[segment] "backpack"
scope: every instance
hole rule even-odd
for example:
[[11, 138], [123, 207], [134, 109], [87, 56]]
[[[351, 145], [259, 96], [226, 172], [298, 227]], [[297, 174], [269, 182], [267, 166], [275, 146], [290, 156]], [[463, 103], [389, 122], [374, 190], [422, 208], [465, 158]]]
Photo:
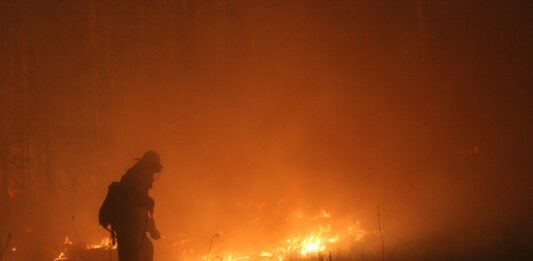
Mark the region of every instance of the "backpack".
[[116, 223], [118, 215], [120, 214], [121, 204], [123, 191], [122, 190], [122, 186], [120, 182], [113, 182], [109, 185], [107, 194], [100, 208], [99, 213], [99, 224], [107, 230], [111, 230], [107, 226], [112, 226]]

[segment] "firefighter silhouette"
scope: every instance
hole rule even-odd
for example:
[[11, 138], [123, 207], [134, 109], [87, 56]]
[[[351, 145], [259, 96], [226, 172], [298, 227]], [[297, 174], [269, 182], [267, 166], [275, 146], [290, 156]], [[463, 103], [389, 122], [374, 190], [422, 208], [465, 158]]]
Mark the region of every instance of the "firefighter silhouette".
[[118, 246], [119, 261], [149, 261], [153, 260], [153, 246], [151, 241], [145, 233], [149, 233], [151, 238], [155, 240], [159, 239], [160, 235], [155, 225], [153, 214], [155, 203], [153, 199], [149, 196], [149, 190], [151, 189], [154, 178], [154, 174], [159, 173], [162, 169], [159, 155], [153, 151], [148, 151], [140, 158], [136, 159], [137, 161], [122, 177], [120, 183], [121, 199], [118, 213], [116, 219], [113, 223], [113, 229], [116, 235]]

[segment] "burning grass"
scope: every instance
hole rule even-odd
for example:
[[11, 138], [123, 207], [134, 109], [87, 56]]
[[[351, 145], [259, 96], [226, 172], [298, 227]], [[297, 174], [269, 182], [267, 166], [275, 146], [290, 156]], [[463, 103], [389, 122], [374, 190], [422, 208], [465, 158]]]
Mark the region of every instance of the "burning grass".
[[[322, 210], [316, 215], [305, 215], [300, 212], [291, 213], [287, 218], [288, 226], [283, 237], [277, 240], [273, 240], [255, 248], [245, 247], [237, 241], [231, 240], [229, 235], [218, 233], [213, 236], [209, 242], [191, 239], [187, 240], [181, 240], [168, 244], [157, 242], [155, 244], [157, 257], [158, 249], [165, 252], [163, 260], [190, 260], [219, 261], [254, 260], [274, 260], [278, 261], [303, 260], [355, 260], [349, 253], [355, 245], [363, 244], [369, 235], [368, 231], [361, 228], [359, 221], [337, 218], [329, 212]], [[116, 260], [116, 250], [110, 238], [103, 238], [98, 242], [90, 244], [74, 244], [69, 237], [65, 237], [61, 245], [61, 250], [53, 261], [76, 260]], [[189, 242], [205, 242], [193, 246]]]
[[347, 221], [343, 222], [333, 219], [330, 213], [322, 210], [319, 215], [306, 217], [300, 213], [291, 216], [295, 222], [296, 229], [290, 232], [286, 239], [273, 244], [268, 248], [245, 254], [239, 254], [240, 252], [234, 250], [229, 247], [225, 249], [217, 249], [201, 258], [206, 261], [212, 261], [217, 260], [222, 261], [245, 260], [276, 260], [280, 261], [289, 260], [299, 260], [314, 259], [318, 258], [322, 260], [327, 257], [331, 259], [331, 253], [349, 248], [359, 242], [363, 241], [368, 232], [360, 228], [359, 221]]
[[116, 245], [112, 245], [112, 240], [109, 238], [104, 238], [98, 243], [88, 244], [84, 247], [80, 244], [74, 244], [67, 235], [62, 244], [62, 251], [55, 257], [54, 261], [79, 260], [116, 260]]

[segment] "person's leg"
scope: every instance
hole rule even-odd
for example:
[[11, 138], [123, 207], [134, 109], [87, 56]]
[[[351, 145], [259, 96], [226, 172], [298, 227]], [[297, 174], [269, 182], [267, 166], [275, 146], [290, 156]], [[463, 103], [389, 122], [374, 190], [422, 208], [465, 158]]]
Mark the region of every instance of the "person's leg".
[[141, 250], [139, 254], [140, 258], [141, 261], [153, 261], [153, 257], [154, 253], [153, 245], [150, 239], [145, 235], [144, 239], [143, 240]]
[[130, 238], [125, 235], [120, 235], [118, 236], [117, 237], [117, 244], [119, 261], [136, 261], [135, 255], [136, 250], [134, 245], [134, 241]]
[[117, 242], [119, 261], [139, 261], [139, 247], [140, 246], [139, 237], [135, 228], [133, 227], [121, 227], [121, 229], [117, 230]]

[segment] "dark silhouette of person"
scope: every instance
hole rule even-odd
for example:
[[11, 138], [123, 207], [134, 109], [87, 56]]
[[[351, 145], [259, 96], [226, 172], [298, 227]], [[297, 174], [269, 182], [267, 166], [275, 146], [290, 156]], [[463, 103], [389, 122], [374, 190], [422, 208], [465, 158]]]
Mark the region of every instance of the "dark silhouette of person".
[[136, 159], [137, 161], [122, 177], [120, 182], [123, 195], [123, 199], [114, 229], [116, 233], [118, 248], [119, 261], [153, 261], [153, 246], [151, 240], [146, 236], [147, 231], [154, 240], [160, 239], [160, 235], [155, 225], [153, 214], [155, 203], [153, 199], [149, 196], [149, 191], [152, 187], [154, 179], [154, 174], [159, 173], [162, 169], [159, 155], [154, 151], [148, 151], [140, 158]]

